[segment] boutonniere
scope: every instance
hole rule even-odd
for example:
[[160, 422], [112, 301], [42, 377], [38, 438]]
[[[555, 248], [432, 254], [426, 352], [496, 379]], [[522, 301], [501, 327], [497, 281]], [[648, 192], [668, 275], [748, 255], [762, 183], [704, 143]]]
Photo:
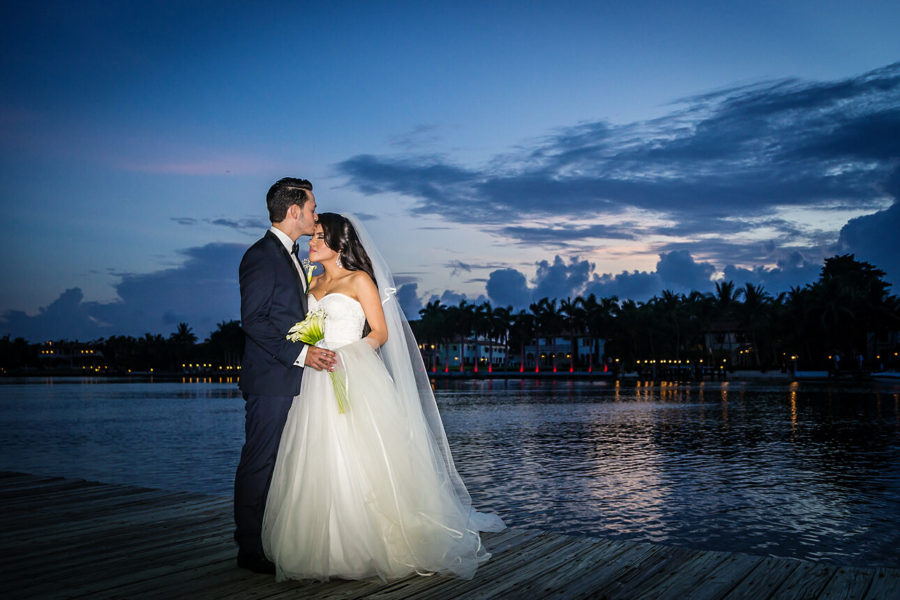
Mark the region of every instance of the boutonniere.
[[308, 287], [311, 281], [313, 274], [317, 267], [317, 265], [311, 263], [308, 258], [303, 258], [302, 264], [306, 273], [307, 283]]

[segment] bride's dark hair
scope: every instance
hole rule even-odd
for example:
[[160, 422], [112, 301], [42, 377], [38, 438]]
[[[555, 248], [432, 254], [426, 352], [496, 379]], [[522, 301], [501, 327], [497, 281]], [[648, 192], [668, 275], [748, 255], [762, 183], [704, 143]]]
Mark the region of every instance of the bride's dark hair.
[[[328, 248], [340, 253], [340, 261], [343, 268], [353, 271], [359, 270], [368, 274], [377, 285], [371, 261], [358, 237], [356, 232], [351, 223], [346, 217], [336, 213], [318, 213], [318, 224], [322, 226], [324, 241]], [[367, 321], [363, 333], [365, 337], [371, 330]]]
[[352, 225], [348, 219], [337, 213], [319, 213], [317, 223], [322, 226], [325, 244], [334, 251], [340, 253], [340, 261], [344, 269], [353, 270], [360, 270], [365, 272], [375, 281], [374, 271], [369, 257], [362, 245]]

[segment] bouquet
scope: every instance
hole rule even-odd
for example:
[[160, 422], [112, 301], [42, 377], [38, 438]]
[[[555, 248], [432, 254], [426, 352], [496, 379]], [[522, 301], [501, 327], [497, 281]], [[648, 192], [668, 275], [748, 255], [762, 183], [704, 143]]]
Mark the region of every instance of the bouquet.
[[[327, 315], [321, 308], [308, 314], [304, 320], [297, 323], [289, 329], [286, 339], [293, 342], [302, 342], [312, 346], [324, 339], [324, 326]], [[328, 373], [332, 381], [338, 403], [338, 413], [344, 414], [347, 404], [347, 388], [345, 378], [333, 371]]]

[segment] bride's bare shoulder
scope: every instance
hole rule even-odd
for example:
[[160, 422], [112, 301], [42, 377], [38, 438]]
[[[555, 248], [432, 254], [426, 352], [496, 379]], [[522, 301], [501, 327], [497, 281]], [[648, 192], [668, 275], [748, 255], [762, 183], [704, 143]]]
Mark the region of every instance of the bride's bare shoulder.
[[370, 275], [364, 271], [360, 270], [352, 271], [351, 278], [351, 282], [354, 287], [361, 286], [365, 287], [370, 286], [375, 287], [375, 284]]
[[358, 300], [362, 301], [364, 299], [368, 297], [377, 297], [377, 290], [376, 285], [370, 275], [363, 271], [355, 271], [351, 280], [351, 285]]

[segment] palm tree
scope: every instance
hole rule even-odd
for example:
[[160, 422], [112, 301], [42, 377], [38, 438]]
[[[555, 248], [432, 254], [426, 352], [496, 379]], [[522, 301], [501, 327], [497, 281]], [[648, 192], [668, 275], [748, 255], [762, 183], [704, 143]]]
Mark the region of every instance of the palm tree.
[[[549, 343], [561, 331], [563, 322], [560, 314], [557, 308], [557, 299], [551, 300], [545, 297], [537, 302], [530, 305], [530, 308], [535, 317], [536, 326], [538, 337], [538, 344], [536, 361], [539, 366], [540, 354], [540, 336], [546, 337]], [[555, 353], [551, 353], [552, 357], [554, 371], [556, 370], [555, 357]], [[536, 367], [536, 372], [540, 369]]]
[[772, 297], [764, 291], [763, 287], [754, 285], [747, 282], [744, 287], [739, 290], [744, 299], [739, 311], [739, 321], [742, 328], [749, 335], [753, 353], [755, 367], [759, 369], [761, 365], [759, 344], [760, 342], [760, 332], [765, 330], [769, 320], [768, 310], [772, 303]]
[[431, 345], [432, 372], [436, 372], [436, 366], [437, 352], [435, 346], [448, 340], [447, 330], [447, 307], [438, 300], [431, 300], [424, 308], [419, 311], [422, 335], [425, 343]]
[[669, 339], [673, 347], [675, 360], [680, 358], [682, 334], [682, 317], [684, 296], [668, 290], [664, 290], [660, 297], [652, 299], [651, 303], [658, 313], [662, 321], [669, 326]]
[[587, 313], [583, 305], [583, 300], [578, 296], [574, 301], [568, 297], [560, 302], [560, 315], [566, 329], [570, 335], [571, 345], [571, 351], [570, 372], [573, 372], [575, 363], [578, 356], [578, 341], [585, 331], [587, 326]]
[[[504, 370], [505, 370], [509, 352], [509, 333], [511, 325], [512, 309], [511, 305], [506, 307], [499, 307], [492, 310], [489, 317], [490, 325], [490, 331], [489, 335], [492, 339], [503, 343], [504, 347]], [[489, 351], [489, 372], [492, 371], [494, 345], [492, 343]]]
[[176, 332], [172, 334], [169, 339], [176, 344], [188, 346], [196, 343], [197, 337], [187, 323], [182, 322], [178, 324]]
[[477, 373], [480, 360], [480, 340], [482, 336], [489, 339], [491, 327], [491, 315], [492, 311], [490, 303], [486, 301], [478, 305], [472, 305], [472, 328], [474, 335], [475, 348], [474, 357], [474, 372]]
[[728, 320], [734, 317], [734, 311], [738, 308], [739, 291], [736, 291], [734, 281], [726, 281], [716, 282], [715, 286], [716, 290], [714, 298], [714, 304], [716, 311], [716, 318], [724, 320]]
[[600, 338], [610, 338], [614, 327], [615, 317], [619, 309], [618, 297], [614, 296], [602, 298], [598, 301], [592, 292], [586, 299], [582, 298], [578, 299], [585, 312], [586, 324], [591, 343], [588, 360], [588, 370], [591, 371], [595, 355], [600, 360], [598, 342]]
[[209, 351], [213, 361], [222, 362], [227, 365], [235, 365], [239, 363], [242, 355], [245, 341], [244, 334], [241, 328], [240, 320], [232, 320], [230, 321], [223, 321], [218, 324], [216, 329], [209, 336], [207, 340]]
[[524, 371], [525, 365], [525, 345], [531, 342], [535, 334], [536, 328], [534, 315], [521, 309], [518, 313], [512, 316], [512, 322], [509, 331], [509, 336], [510, 344], [518, 343], [520, 350], [520, 372]]
[[448, 324], [452, 330], [456, 332], [459, 343], [460, 372], [464, 372], [465, 356], [465, 338], [470, 335], [473, 328], [475, 306], [465, 300], [461, 300], [458, 305], [449, 307], [447, 311]]

